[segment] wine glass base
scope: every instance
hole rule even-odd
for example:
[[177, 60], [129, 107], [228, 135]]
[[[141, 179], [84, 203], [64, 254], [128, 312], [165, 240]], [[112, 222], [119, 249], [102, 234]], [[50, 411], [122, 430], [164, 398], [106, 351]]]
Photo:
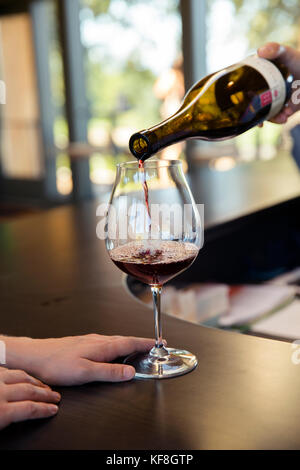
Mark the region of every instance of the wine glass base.
[[135, 378], [144, 378], [161, 379], [173, 377], [185, 374], [193, 370], [197, 365], [197, 359], [195, 355], [185, 350], [170, 348], [166, 348], [169, 354], [163, 357], [155, 358], [148, 353], [134, 353], [128, 356], [124, 361], [125, 364], [132, 365], [136, 371]]

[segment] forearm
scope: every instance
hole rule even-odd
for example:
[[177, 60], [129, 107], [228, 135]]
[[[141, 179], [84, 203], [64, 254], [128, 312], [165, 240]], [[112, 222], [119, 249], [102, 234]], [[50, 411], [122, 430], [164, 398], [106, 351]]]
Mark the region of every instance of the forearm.
[[15, 337], [0, 335], [0, 341], [4, 342], [5, 348], [5, 356], [4, 358], [5, 362], [5, 366], [11, 369], [21, 369], [30, 372], [34, 369], [34, 364], [36, 360], [34, 352], [35, 347], [34, 342], [39, 341], [31, 338], [25, 337]]

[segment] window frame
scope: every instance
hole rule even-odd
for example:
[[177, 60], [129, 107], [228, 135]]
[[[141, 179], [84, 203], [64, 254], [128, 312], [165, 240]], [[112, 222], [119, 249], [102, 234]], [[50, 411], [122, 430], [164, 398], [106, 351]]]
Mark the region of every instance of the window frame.
[[[12, 197], [22, 202], [29, 199], [50, 204], [56, 204], [92, 198], [92, 184], [90, 179], [89, 164], [89, 158], [71, 158], [71, 166], [73, 182], [73, 190], [71, 196], [64, 196], [58, 193], [56, 186], [56, 155], [53, 132], [54, 112], [51, 100], [51, 91], [49, 61], [49, 46], [50, 42], [48, 28], [47, 7], [48, 1], [56, 1], [63, 59], [66, 100], [66, 114], [69, 131], [69, 142], [87, 142], [88, 106], [85, 93], [85, 78], [84, 73], [83, 50], [80, 40], [80, 24], [79, 20], [80, 0], [26, 0], [26, 2], [20, 0], [10, 1], [0, 1], [0, 15], [25, 12], [31, 15], [35, 56], [43, 151], [42, 155], [45, 171], [43, 180], [8, 179], [2, 174], [0, 169], [0, 199], [4, 199]], [[180, 0], [180, 12], [182, 20], [182, 48], [184, 60], [184, 76], [186, 89], [206, 73], [205, 28], [206, 0]], [[191, 163], [191, 155], [193, 148], [193, 142], [189, 142], [186, 149], [187, 161]]]

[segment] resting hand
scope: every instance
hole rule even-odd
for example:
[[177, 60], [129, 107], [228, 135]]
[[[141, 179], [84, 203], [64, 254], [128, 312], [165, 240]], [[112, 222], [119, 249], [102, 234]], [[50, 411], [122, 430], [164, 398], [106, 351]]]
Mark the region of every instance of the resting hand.
[[30, 419], [44, 418], [52, 416], [57, 413], [57, 406], [55, 405], [60, 399], [60, 395], [38, 380], [21, 370], [10, 370], [0, 366], [0, 430], [14, 422]]
[[108, 381], [113, 382], [131, 380], [135, 373], [135, 369], [131, 366], [109, 362], [121, 356], [125, 356], [137, 351], [144, 352], [148, 351], [154, 346], [155, 340], [142, 338], [115, 336], [106, 336], [95, 334], [91, 334], [83, 336], [43, 339], [19, 338], [0, 337], [6, 342], [7, 358], [8, 367], [17, 367], [25, 370], [29, 373], [49, 384], [56, 385], [77, 385], [94, 381]]

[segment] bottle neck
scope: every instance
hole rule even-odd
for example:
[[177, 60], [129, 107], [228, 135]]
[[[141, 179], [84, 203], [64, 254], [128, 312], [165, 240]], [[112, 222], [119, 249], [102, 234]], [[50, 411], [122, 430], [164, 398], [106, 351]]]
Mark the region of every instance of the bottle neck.
[[148, 129], [132, 135], [129, 142], [129, 147], [134, 156], [138, 159], [143, 161], [150, 157], [159, 151], [168, 146], [191, 137], [192, 131], [192, 127], [189, 127], [188, 122], [189, 120], [186, 114], [184, 116], [180, 114], [176, 114], [161, 123]]

